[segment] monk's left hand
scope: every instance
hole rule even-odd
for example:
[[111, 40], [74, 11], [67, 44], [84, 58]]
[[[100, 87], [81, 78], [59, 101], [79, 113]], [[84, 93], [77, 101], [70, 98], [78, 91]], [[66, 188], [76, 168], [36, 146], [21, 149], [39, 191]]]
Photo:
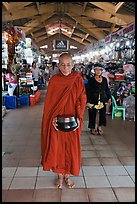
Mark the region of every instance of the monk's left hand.
[[80, 124], [80, 121], [78, 117], [77, 119], [78, 127], [73, 130], [74, 131], [79, 128]]

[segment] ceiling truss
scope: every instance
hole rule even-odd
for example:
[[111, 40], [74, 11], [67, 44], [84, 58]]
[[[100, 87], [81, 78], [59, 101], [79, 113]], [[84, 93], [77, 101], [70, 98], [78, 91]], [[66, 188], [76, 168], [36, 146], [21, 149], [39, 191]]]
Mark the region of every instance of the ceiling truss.
[[[57, 36], [69, 39], [73, 43], [80, 47], [80, 48], [89, 44], [94, 43], [99, 40], [105, 38], [106, 35], [110, 34], [127, 25], [135, 21], [135, 15], [131, 12], [127, 12], [123, 7], [127, 2], [117, 2], [117, 4], [113, 4], [110, 2], [71, 2], [47, 2], [41, 4], [41, 2], [2, 2], [2, 22], [13, 22], [18, 21], [17, 26], [25, 32], [26, 36], [31, 36], [37, 45], [40, 46], [50, 43], [51, 39], [55, 39]], [[19, 23], [21, 19], [25, 19], [30, 19], [27, 23], [21, 24]], [[97, 27], [96, 21], [102, 21], [101, 25]], [[106, 26], [107, 23], [111, 26]]]

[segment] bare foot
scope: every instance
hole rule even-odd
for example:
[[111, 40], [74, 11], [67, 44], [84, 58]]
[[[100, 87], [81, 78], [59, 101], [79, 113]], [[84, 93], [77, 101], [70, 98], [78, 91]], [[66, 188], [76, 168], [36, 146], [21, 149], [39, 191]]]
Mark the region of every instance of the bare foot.
[[68, 188], [73, 188], [75, 185], [73, 181], [71, 180], [69, 175], [65, 175], [64, 178], [66, 184]]
[[62, 174], [58, 174], [58, 178], [55, 183], [55, 186], [58, 188], [62, 188], [63, 179], [63, 175]]

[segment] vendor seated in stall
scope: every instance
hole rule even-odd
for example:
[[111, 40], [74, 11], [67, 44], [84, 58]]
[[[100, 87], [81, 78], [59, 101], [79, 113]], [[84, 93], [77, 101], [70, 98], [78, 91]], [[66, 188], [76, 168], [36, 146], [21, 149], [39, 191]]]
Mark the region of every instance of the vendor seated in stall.
[[13, 96], [14, 94], [14, 92], [16, 88], [18, 83], [17, 80], [17, 76], [15, 76], [15, 75], [11, 70], [9, 66], [8, 67], [5, 71], [6, 72], [5, 77], [6, 83], [8, 86], [8, 92], [9, 96]]

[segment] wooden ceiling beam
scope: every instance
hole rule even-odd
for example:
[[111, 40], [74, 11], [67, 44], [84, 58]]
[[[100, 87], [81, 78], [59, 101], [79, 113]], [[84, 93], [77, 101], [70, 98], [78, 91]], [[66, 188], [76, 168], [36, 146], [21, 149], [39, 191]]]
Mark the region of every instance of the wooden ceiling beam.
[[90, 35], [88, 34], [86, 34], [84, 38], [83, 37], [82, 42], [86, 39], [88, 39], [86, 38]]
[[[125, 26], [134, 21], [135, 21], [135, 16], [130, 12], [124, 11], [120, 13], [116, 13], [115, 10], [116, 9], [114, 5], [111, 5], [111, 3], [107, 2], [88, 2], [91, 3], [99, 7], [100, 8], [102, 8], [102, 10], [100, 9], [94, 9], [86, 11], [86, 15], [87, 14], [93, 18], [100, 20], [102, 20], [108, 22], [114, 23], [118, 25], [125, 25]], [[113, 8], [112, 10], [112, 8], [110, 9], [109, 10], [109, 6]], [[108, 5], [109, 5], [108, 7], [107, 5]]]
[[[135, 21], [135, 15], [134, 15], [130, 12], [123, 11], [123, 13], [121, 12], [119, 13], [109, 12], [106, 11], [98, 8], [87, 8], [85, 12], [83, 12], [83, 10], [82, 6], [78, 5], [75, 5], [75, 8], [72, 3], [67, 3], [68, 10], [67, 14], [70, 15], [71, 15], [71, 13], [75, 14], [78, 18], [79, 17], [82, 15], [89, 17], [92, 21], [94, 19], [101, 20], [106, 22], [115, 23], [117, 25], [125, 26], [129, 24], [130, 23]], [[109, 3], [107, 2], [91, 2], [94, 3]], [[114, 5], [112, 5], [112, 6], [114, 10]], [[110, 2], [109, 5], [111, 5]], [[89, 3], [91, 3], [90, 1]], [[113, 15], [111, 14], [113, 13]]]
[[[73, 34], [79, 35], [82, 39], [87, 33], [89, 31], [77, 22], [77, 25], [75, 30], [74, 30], [72, 34], [75, 33]], [[66, 20], [67, 24], [68, 23], [72, 25], [73, 25], [73, 28], [76, 24], [75, 23], [76, 21], [70, 16], [68, 15], [63, 18]], [[92, 38], [92, 41], [95, 42], [96, 42], [96, 40]], [[79, 32], [76, 32], [76, 28], [77, 29]], [[86, 34], [81, 34], [84, 33]]]
[[36, 8], [38, 12], [39, 15], [40, 13], [40, 7], [39, 2], [36, 2]]
[[9, 11], [10, 4], [7, 2], [2, 2], [2, 4], [7, 11]]
[[115, 17], [113, 14], [113, 16], [109, 13], [106, 12], [102, 10], [96, 9], [92, 10], [87, 10], [85, 13], [85, 15], [89, 16], [89, 17], [94, 19], [97, 20], [101, 20], [106, 22], [115, 23], [116, 25], [120, 25], [121, 26], [125, 25], [125, 26], [130, 23], [135, 19], [135, 16], [132, 15], [132, 16], [128, 18], [127, 15], [128, 14], [115, 14]]
[[115, 13], [115, 5], [111, 4], [113, 3], [107, 2], [89, 2], [89, 3], [94, 5], [99, 8], [109, 13], [114, 15]]
[[84, 12], [88, 3], [89, 2], [84, 2], [83, 11]]
[[33, 36], [37, 38], [38, 37], [42, 36], [43, 35], [47, 33], [44, 31], [38, 31], [40, 32], [35, 33], [37, 34], [33, 33]]
[[74, 31], [77, 26], [78, 22], [76, 20], [76, 23], [73, 27], [72, 32], [70, 36], [71, 37], [73, 35]]
[[110, 34], [112, 34], [112, 33], [117, 31], [119, 28], [114, 27], [116, 26], [116, 24], [112, 24], [111, 28], [110, 29]]
[[91, 23], [87, 17], [77, 17], [77, 15], [73, 15], [71, 12], [71, 16], [80, 24], [85, 28], [87, 29], [87, 33], [98, 39], [103, 39], [105, 36], [103, 32], [101, 31], [93, 30], [92, 28], [90, 31], [89, 27], [92, 27], [90, 26], [94, 27], [94, 24], [92, 22]]
[[[45, 22], [48, 22], [48, 19], [53, 15], [51, 14], [45, 14], [41, 16], [38, 16], [35, 18], [39, 25], [38, 27], [44, 27], [48, 24]], [[33, 28], [33, 25], [32, 28], [30, 27], [31, 28], [27, 30], [27, 35], [31, 33], [32, 32], [34, 32], [38, 29], [36, 28], [37, 29]], [[31, 23], [35, 22], [35, 20], [32, 20]], [[24, 25], [27, 26], [27, 24]]]
[[30, 35], [29, 34], [37, 31], [43, 28], [43, 24], [40, 24], [39, 27], [29, 29], [26, 33], [26, 35]]
[[21, 9], [25, 6], [29, 5], [30, 4], [34, 2], [10, 2], [10, 8], [9, 8], [11, 12], [15, 10], [16, 11]]
[[37, 37], [37, 39], [35, 36], [35, 41], [38, 42], [42, 41], [42, 40], [47, 38], [48, 37], [45, 33], [45, 35], [41, 37]]
[[[37, 18], [40, 17], [35, 15], [38, 15], [38, 10], [36, 10], [35, 4], [34, 6], [20, 9], [19, 10], [15, 10], [11, 12], [13, 19], [14, 20], [15, 20], [23, 18], [30, 18], [35, 19], [37, 16]], [[41, 6], [40, 4], [40, 13], [42, 14], [53, 15], [56, 10], [54, 3], [52, 6], [52, 4], [50, 5], [43, 5]], [[3, 12], [3, 17], [4, 15], [7, 20], [8, 21], [12, 20], [10, 19], [12, 18], [8, 15], [9, 16], [5, 16], [5, 15], [9, 14], [7, 12]]]
[[119, 4], [118, 2], [116, 6], [115, 4], [115, 8], [113, 9], [115, 9], [115, 13], [119, 12], [118, 11], [125, 2], [119, 2]]

